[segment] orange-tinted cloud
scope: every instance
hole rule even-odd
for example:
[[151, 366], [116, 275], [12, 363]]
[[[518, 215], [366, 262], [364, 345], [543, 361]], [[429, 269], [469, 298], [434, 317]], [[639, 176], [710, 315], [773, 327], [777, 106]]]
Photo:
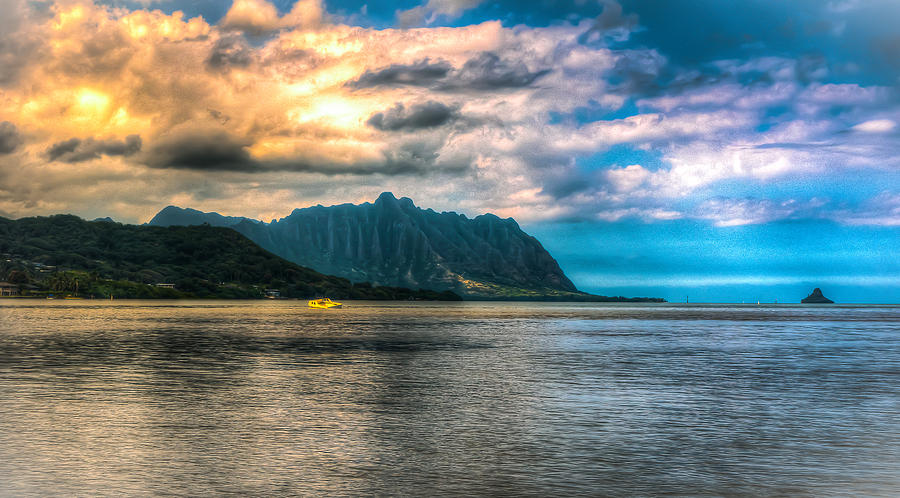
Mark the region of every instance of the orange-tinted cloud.
[[[274, 175], [293, 174], [292, 182], [305, 184], [345, 175], [373, 176], [379, 184], [396, 175], [433, 182], [436, 190], [446, 189], [442, 176], [457, 177], [475, 169], [480, 151], [457, 146], [471, 140], [471, 123], [491, 123], [487, 111], [507, 107], [507, 119], [520, 120], [553, 107], [574, 107], [578, 103], [549, 95], [538, 105], [537, 95], [548, 91], [531, 85], [549, 73], [553, 48], [577, 36], [577, 29], [529, 33], [529, 40], [495, 22], [457, 28], [376, 30], [329, 23], [318, 0], [302, 0], [283, 16], [265, 0], [237, 0], [217, 26], [178, 12], [114, 9], [85, 1], [57, 2], [44, 15], [30, 9], [25, 1], [3, 0], [17, 16], [15, 37], [40, 42], [14, 45], [5, 35], [0, 56], [16, 68], [3, 79], [1, 120], [9, 123], [21, 144], [3, 158], [3, 168], [19, 170], [19, 181], [9, 183], [0, 211], [17, 216], [51, 207], [32, 198], [55, 187], [43, 174], [77, 183], [84, 179], [118, 181], [126, 171], [131, 182], [148, 182], [133, 199], [121, 197], [120, 216], [142, 217], [154, 197], [167, 204], [175, 192], [197, 192], [197, 173], [216, 174], [215, 182], [247, 184], [238, 174], [255, 174], [253, 182], [268, 183]], [[416, 68], [431, 61], [440, 65], [443, 79], [432, 85], [415, 85], [401, 74], [395, 85], [378, 85], [376, 80], [397, 67]], [[543, 39], [544, 48], [531, 47], [525, 57], [506, 53], [536, 38]], [[72, 199], [74, 210], [91, 211], [97, 207]], [[452, 125], [462, 114], [469, 117], [467, 128]], [[528, 99], [535, 106], [526, 112], [519, 106]], [[239, 195], [240, 187], [217, 190]], [[245, 37], [267, 35], [262, 41]], [[153, 171], [168, 171], [164, 178]], [[609, 56], [598, 51], [600, 61]]]

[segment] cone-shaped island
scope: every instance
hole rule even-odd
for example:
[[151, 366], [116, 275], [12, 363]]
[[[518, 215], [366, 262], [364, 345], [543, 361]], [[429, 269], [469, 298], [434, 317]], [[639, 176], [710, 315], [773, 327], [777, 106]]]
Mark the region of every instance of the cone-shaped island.
[[806, 304], [833, 304], [834, 302], [824, 296], [819, 288], [815, 288], [811, 294], [805, 298], [801, 300], [801, 303]]

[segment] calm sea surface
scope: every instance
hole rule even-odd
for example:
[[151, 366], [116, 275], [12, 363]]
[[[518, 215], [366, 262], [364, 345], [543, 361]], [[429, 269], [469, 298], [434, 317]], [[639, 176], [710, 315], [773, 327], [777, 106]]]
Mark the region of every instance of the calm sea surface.
[[344, 310], [310, 310], [301, 302], [0, 301], [0, 496], [240, 495], [660, 495], [900, 495], [900, 307], [646, 305], [353, 302]]

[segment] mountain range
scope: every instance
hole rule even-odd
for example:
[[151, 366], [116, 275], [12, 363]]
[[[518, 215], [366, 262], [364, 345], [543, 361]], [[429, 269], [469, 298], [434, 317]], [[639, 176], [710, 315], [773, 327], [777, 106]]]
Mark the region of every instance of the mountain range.
[[261, 248], [236, 231], [227, 228], [207, 226], [183, 226], [161, 227], [128, 225], [107, 221], [86, 221], [70, 214], [14, 220], [0, 218], [0, 275], [38, 295], [42, 293], [71, 294], [94, 297], [141, 298], [259, 298], [269, 296], [304, 298], [327, 296], [336, 298], [405, 300], [409, 299], [460, 300], [454, 293], [378, 286], [323, 274], [287, 261]]
[[468, 298], [485, 299], [559, 299], [592, 300], [597, 297], [578, 291], [553, 258], [535, 238], [524, 232], [512, 218], [502, 219], [489, 213], [470, 218], [462, 214], [418, 208], [409, 197], [397, 199], [392, 193], [384, 192], [372, 203], [317, 206], [294, 210], [289, 216], [267, 223], [250, 218], [226, 216], [168, 205], [147, 224], [156, 226], [191, 225], [205, 224], [232, 228], [269, 251], [299, 265], [356, 282], [367, 281], [380, 285], [451, 291]]

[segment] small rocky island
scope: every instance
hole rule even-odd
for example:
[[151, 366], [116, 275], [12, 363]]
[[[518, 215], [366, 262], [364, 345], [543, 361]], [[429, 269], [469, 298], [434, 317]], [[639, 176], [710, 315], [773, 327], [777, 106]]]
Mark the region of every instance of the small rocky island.
[[811, 294], [805, 298], [801, 300], [801, 304], [833, 304], [834, 302], [824, 296], [819, 288], [815, 288]]

